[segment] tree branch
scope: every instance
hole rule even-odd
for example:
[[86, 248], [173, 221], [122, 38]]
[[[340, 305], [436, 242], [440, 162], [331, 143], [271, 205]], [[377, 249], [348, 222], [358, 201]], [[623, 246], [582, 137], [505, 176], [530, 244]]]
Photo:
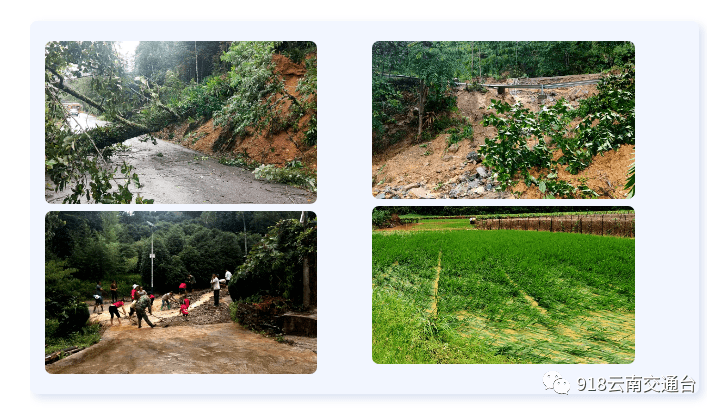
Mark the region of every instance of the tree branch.
[[[44, 67], [59, 79], [59, 82], [53, 86], [74, 97], [89, 104], [101, 112], [106, 113], [107, 111], [103, 106], [90, 98], [72, 89], [64, 84], [64, 78], [55, 70], [47, 66]], [[135, 123], [124, 118], [118, 115], [113, 115], [113, 118], [119, 122], [135, 129], [144, 130], [146, 134], [151, 130], [146, 126]]]

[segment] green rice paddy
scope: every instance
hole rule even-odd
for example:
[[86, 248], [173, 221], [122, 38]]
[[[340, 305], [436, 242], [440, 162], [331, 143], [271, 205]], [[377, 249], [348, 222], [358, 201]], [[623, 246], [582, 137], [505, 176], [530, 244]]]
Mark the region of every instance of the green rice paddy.
[[634, 359], [634, 239], [565, 233], [498, 230], [494, 231], [468, 230], [467, 220], [426, 221], [425, 231], [418, 226], [411, 232], [373, 232], [373, 360], [378, 363], [631, 363]]

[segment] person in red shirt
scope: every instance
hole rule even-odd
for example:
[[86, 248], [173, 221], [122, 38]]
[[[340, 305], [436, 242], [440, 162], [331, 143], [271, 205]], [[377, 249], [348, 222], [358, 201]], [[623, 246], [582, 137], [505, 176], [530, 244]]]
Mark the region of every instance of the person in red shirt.
[[189, 299], [185, 298], [183, 303], [180, 307], [179, 315], [182, 315], [186, 321], [187, 321], [189, 313]]
[[118, 320], [118, 325], [121, 325], [121, 318], [117, 308], [121, 308], [122, 311], [125, 316], [129, 319], [129, 318], [124, 308], [124, 302], [120, 301], [119, 301], [115, 303], [114, 303], [109, 307], [109, 311], [111, 319], [111, 327], [113, 324], [114, 315], [117, 316]]

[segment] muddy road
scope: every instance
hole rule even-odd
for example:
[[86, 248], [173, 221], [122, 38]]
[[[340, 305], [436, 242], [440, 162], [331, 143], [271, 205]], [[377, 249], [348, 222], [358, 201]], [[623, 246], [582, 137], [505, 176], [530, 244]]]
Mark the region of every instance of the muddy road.
[[[145, 199], [153, 199], [155, 204], [241, 204], [248, 203], [271, 204], [296, 204], [311, 203], [315, 201], [317, 194], [290, 186], [255, 178], [251, 171], [224, 165], [205, 155], [178, 145], [159, 140], [155, 146], [152, 142], [141, 142], [139, 137], [124, 142], [129, 148], [113, 156], [113, 163], [120, 165], [123, 160], [134, 167], [142, 185], [139, 190], [131, 186], [134, 195], [138, 194]], [[54, 192], [52, 183], [46, 177], [45, 198], [48, 203], [61, 203], [71, 191]]]
[[[221, 291], [220, 307], [213, 307], [213, 291], [205, 290], [191, 294], [188, 320], [180, 318], [177, 306], [182, 298], [176, 294], [171, 310], [161, 310], [161, 300], [156, 300], [149, 318], [156, 328], [150, 328], [144, 320], [142, 328], [138, 329], [136, 317], [127, 320], [123, 315], [119, 325], [116, 317], [114, 325], [110, 326], [109, 304], [104, 304], [104, 312], [97, 314], [91, 314], [90, 321], [102, 323], [106, 328], [100, 342], [80, 352], [46, 366], [46, 371], [52, 374], [309, 374], [315, 372], [317, 360], [317, 338], [285, 335], [286, 344], [253, 332], [231, 321], [229, 309], [231, 299], [225, 290]], [[129, 301], [124, 308], [129, 313]]]
[[316, 354], [310, 350], [282, 343], [244, 329], [235, 323], [225, 323], [195, 326], [177, 326], [149, 328], [146, 324], [140, 329], [125, 322], [120, 326], [116, 325], [107, 329], [100, 342], [76, 354], [46, 366], [46, 371], [52, 374], [310, 374], [316, 371]]

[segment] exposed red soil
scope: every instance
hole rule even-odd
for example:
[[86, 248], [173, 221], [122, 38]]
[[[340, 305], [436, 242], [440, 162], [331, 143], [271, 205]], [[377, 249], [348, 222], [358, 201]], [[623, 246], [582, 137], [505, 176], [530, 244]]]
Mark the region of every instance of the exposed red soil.
[[[262, 164], [270, 164], [280, 167], [293, 160], [301, 160], [303, 165], [313, 171], [317, 171], [317, 151], [316, 146], [308, 147], [302, 144], [304, 133], [308, 128], [308, 124], [313, 114], [309, 113], [304, 115], [299, 119], [297, 132], [282, 131], [271, 134], [266, 130], [259, 132], [252, 132], [244, 137], [236, 136], [231, 136], [231, 132], [221, 126], [215, 126], [213, 120], [209, 120], [198, 126], [192, 126], [186, 122], [168, 127], [157, 133], [160, 138], [178, 143], [197, 151], [217, 157], [222, 156], [230, 158], [244, 156]], [[297, 99], [302, 99], [296, 90], [298, 83], [306, 72], [304, 65], [295, 63], [283, 55], [274, 55], [272, 60], [275, 65], [275, 73], [283, 78], [287, 92]], [[288, 116], [291, 104], [291, 100], [285, 99], [278, 107], [283, 118]], [[226, 143], [218, 147], [218, 141]]]
[[[585, 169], [576, 175], [572, 175], [564, 169], [558, 169], [558, 180], [564, 180], [577, 187], [584, 181], [588, 187], [598, 193], [600, 198], [623, 199], [627, 197], [628, 191], [624, 189], [627, 178], [627, 172], [634, 159], [634, 145], [623, 145], [619, 148], [593, 157], [591, 164]], [[538, 199], [545, 197], [536, 186], [529, 187], [521, 182], [511, 188], [512, 192], [519, 192], [522, 198]], [[541, 177], [541, 169], [534, 168], [529, 171], [534, 177]], [[561, 156], [561, 151], [557, 149], [554, 153], [555, 160]], [[543, 173], [548, 173], [546, 169]]]

